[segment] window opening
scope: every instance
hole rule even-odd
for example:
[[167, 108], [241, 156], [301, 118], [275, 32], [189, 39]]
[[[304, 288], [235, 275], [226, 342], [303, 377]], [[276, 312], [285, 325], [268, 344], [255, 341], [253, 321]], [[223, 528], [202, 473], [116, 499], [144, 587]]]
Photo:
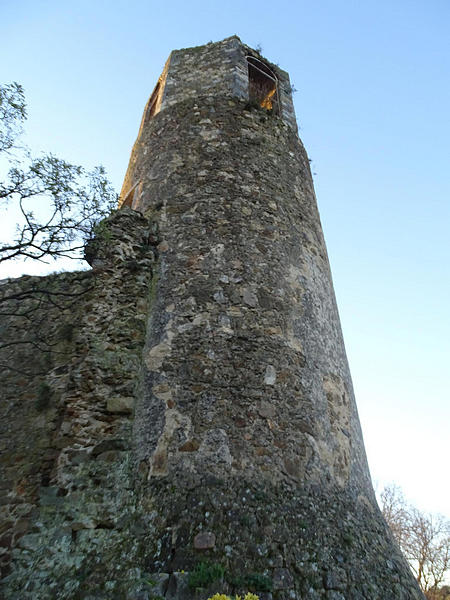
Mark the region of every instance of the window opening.
[[156, 112], [157, 107], [158, 103], [160, 86], [160, 82], [158, 82], [149, 100], [148, 113], [147, 113], [149, 118], [153, 116]]
[[256, 101], [260, 106], [269, 110], [274, 110], [278, 115], [280, 112], [278, 89], [278, 80], [276, 76], [266, 64], [260, 60], [252, 56], [247, 56], [249, 79], [249, 97], [251, 101]]

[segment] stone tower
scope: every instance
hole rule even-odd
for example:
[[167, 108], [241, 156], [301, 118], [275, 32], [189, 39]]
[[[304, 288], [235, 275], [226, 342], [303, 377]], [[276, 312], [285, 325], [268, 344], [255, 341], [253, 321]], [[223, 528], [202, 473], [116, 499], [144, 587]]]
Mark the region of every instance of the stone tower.
[[226, 565], [229, 584], [292, 598], [421, 598], [409, 572], [390, 539], [376, 505], [365, 454], [307, 155], [298, 136], [288, 74], [242, 43], [236, 36], [219, 43], [172, 52], [146, 108], [121, 195], [123, 203], [158, 223], [161, 242], [144, 360], [145, 364], [142, 392], [135, 410], [134, 437], [144, 496], [154, 499], [160, 525], [158, 550], [150, 557], [151, 571], [169, 573], [193, 570], [203, 554], [211, 561]]
[[4, 598], [41, 599], [54, 598], [148, 600], [206, 600], [210, 594], [255, 591], [265, 600], [419, 600], [423, 597], [381, 517], [371, 485], [307, 155], [298, 137], [288, 74], [233, 36], [221, 42], [172, 52], [145, 110], [121, 194], [121, 210], [107, 221], [87, 253], [94, 271], [57, 279], [58, 288], [78, 289], [80, 301], [66, 310], [52, 337], [73, 329], [39, 371], [50, 399], [38, 415], [33, 408], [33, 390], [17, 378], [11, 388], [8, 412], [0, 415], [19, 451], [5, 450], [4, 503], [9, 544]]

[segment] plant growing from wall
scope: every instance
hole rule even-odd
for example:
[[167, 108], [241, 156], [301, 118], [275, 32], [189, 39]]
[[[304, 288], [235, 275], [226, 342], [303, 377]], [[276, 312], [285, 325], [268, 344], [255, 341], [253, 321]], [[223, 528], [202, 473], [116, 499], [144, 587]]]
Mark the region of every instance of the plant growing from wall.
[[189, 587], [193, 589], [206, 587], [212, 583], [222, 580], [225, 573], [225, 569], [221, 564], [208, 562], [209, 561], [203, 561], [196, 564], [193, 570], [189, 574], [188, 583]]
[[[234, 598], [225, 594], [216, 593], [211, 597], [207, 599], [210, 600], [242, 600], [242, 597], [238, 595], [234, 596]], [[243, 600], [259, 600], [258, 596], [252, 593], [248, 592], [249, 593], [246, 593]]]
[[231, 576], [227, 577], [227, 581], [235, 588], [246, 588], [252, 591], [265, 592], [270, 592], [273, 586], [272, 581], [269, 577], [264, 575], [260, 573], [251, 573], [247, 574], [242, 574], [235, 576]]

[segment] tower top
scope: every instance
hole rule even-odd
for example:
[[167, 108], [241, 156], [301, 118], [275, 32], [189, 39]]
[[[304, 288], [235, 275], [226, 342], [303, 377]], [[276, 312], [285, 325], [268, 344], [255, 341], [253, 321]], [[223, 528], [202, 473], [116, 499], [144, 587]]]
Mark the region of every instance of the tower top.
[[253, 106], [265, 109], [280, 119], [293, 131], [297, 134], [297, 126], [292, 97], [292, 88], [288, 73], [263, 57], [259, 51], [244, 44], [238, 36], [234, 35], [216, 43], [211, 42], [206, 45], [175, 50], [170, 53], [163, 70], [145, 107], [138, 134], [120, 195], [119, 205], [135, 207], [134, 198], [141, 193], [137, 188], [139, 183], [134, 168], [139, 145], [145, 136], [144, 131], [153, 128], [153, 117], [170, 109], [176, 110], [176, 106], [190, 105], [192, 111], [196, 111], [196, 105], [213, 104], [217, 107], [236, 100], [248, 108]]
[[201, 46], [172, 51], [147, 104], [144, 114], [144, 121], [161, 111], [180, 102], [202, 96], [229, 96], [254, 102], [267, 109], [272, 110], [293, 128], [297, 128], [292, 98], [292, 90], [288, 73], [276, 65], [271, 63], [261, 56], [260, 52], [242, 43], [238, 36], [232, 36], [216, 43], [211, 43]]

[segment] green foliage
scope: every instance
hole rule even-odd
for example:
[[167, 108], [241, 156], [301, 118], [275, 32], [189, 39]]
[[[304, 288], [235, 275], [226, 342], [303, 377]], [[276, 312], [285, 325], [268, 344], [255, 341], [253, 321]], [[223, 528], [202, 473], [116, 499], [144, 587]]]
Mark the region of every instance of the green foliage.
[[[210, 600], [233, 600], [233, 598], [225, 594], [216, 593], [216, 594], [209, 598], [207, 599]], [[246, 593], [244, 599], [245, 600], [259, 600], [259, 597], [254, 594], [250, 593]], [[242, 600], [241, 596], [235, 596], [234, 600]]]
[[233, 587], [242, 589], [243, 588], [247, 588], [251, 591], [266, 592], [270, 592], [273, 586], [272, 581], [269, 577], [259, 573], [252, 573], [250, 574], [246, 574], [228, 577], [227, 580]]
[[53, 392], [50, 386], [45, 382], [41, 382], [38, 387], [36, 398], [35, 405], [36, 410], [42, 411], [48, 408], [53, 395]]
[[0, 87], [0, 152], [10, 150], [14, 145], [15, 140], [22, 131], [22, 124], [26, 118], [26, 109], [24, 91], [22, 86], [14, 82], [14, 83]]
[[[149, 589], [153, 588], [156, 584], [156, 583], [153, 579], [149, 578], [142, 578], [138, 581]], [[149, 600], [164, 600], [163, 596], [156, 594], [152, 594], [150, 591]]]
[[196, 564], [193, 570], [189, 573], [188, 582], [189, 587], [193, 589], [198, 588], [206, 587], [210, 584], [223, 579], [225, 572], [225, 568], [221, 565], [217, 563], [211, 563], [207, 561], [203, 561]]
[[94, 238], [100, 240], [102, 244], [107, 244], [111, 242], [112, 238], [112, 233], [110, 229], [108, 221], [103, 220], [97, 223], [96, 223], [92, 230], [92, 234]]
[[250, 590], [257, 591], [264, 591], [268, 592], [272, 590], [272, 580], [268, 577], [262, 574], [257, 573], [253, 573], [246, 576], [245, 578], [247, 586]]

